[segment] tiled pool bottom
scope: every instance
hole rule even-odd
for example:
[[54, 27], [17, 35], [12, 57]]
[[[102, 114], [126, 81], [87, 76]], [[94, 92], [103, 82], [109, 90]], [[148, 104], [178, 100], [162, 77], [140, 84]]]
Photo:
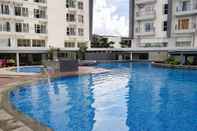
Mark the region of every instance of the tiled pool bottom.
[[193, 70], [181, 70], [158, 68], [153, 67], [149, 64], [125, 63], [123, 64], [102, 64], [98, 67], [104, 67], [112, 70], [111, 72], [93, 75], [87, 75], [72, 77], [63, 77], [51, 80], [52, 81], [41, 81], [36, 84], [23, 86], [23, 87], [10, 93], [10, 100], [19, 110], [57, 131], [107, 131], [111, 130], [116, 131], [191, 131], [197, 131], [197, 78], [197, 71]]

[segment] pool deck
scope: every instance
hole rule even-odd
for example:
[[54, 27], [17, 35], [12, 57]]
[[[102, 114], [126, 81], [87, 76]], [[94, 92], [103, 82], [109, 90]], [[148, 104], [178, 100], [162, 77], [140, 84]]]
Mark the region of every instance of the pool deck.
[[166, 68], [170, 68], [183, 69], [188, 69], [197, 70], [197, 66], [195, 65], [174, 65], [163, 63], [159, 63], [153, 62], [152, 65], [158, 67]]
[[100, 68], [81, 66], [80, 68], [79, 66], [79, 71], [69, 72], [57, 73], [57, 72], [46, 74], [32, 74], [30, 75], [25, 73], [19, 74], [19, 75], [9, 71], [3, 70], [3, 72], [1, 68], [0, 73], [0, 131], [52, 131], [49, 128], [24, 115], [23, 113], [16, 111], [13, 106], [9, 103], [8, 96], [8, 92], [16, 88], [17, 88], [17, 86], [25, 84], [32, 83], [49, 76], [52, 78], [62, 76], [72, 76], [90, 74], [105, 73], [111, 71], [106, 69]]

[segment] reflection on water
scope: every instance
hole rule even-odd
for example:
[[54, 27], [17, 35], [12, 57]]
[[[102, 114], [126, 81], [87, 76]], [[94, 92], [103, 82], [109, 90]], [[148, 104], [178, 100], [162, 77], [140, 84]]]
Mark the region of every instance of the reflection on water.
[[188, 131], [195, 131], [197, 128], [197, 113], [196, 109], [197, 101], [197, 71], [187, 70], [173, 70], [153, 67], [149, 64], [126, 63], [124, 64], [102, 64], [98, 66], [113, 70], [111, 72], [102, 74], [80, 76], [74, 77], [63, 77], [55, 79], [43, 81], [39, 81], [37, 84], [24, 86], [10, 93], [10, 101], [21, 111], [57, 131], [127, 131]]

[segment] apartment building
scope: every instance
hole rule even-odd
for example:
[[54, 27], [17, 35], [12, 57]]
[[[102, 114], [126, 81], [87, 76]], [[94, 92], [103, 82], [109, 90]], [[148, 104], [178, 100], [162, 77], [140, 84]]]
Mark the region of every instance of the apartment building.
[[[147, 53], [150, 60], [165, 60], [168, 56], [168, 52], [173, 51], [180, 49], [191, 49], [196, 47], [197, 42], [196, 37], [197, 33], [197, 29], [196, 25], [197, 21], [196, 17], [197, 15], [196, 9], [197, 5], [197, 0], [130, 0], [131, 7], [130, 12], [132, 16], [130, 16], [131, 21], [130, 24], [130, 36], [133, 40], [132, 49], [141, 49], [142, 54]], [[152, 53], [151, 50], [155, 50]]]
[[168, 1], [166, 0], [136, 0], [135, 3], [134, 20], [135, 18], [134, 25], [134, 37], [135, 45], [134, 43], [133, 47], [166, 47], [168, 46], [167, 35], [166, 30], [167, 32], [167, 26], [168, 6]]
[[77, 50], [79, 46], [83, 44], [87, 44], [88, 47], [89, 45], [89, 39], [90, 29], [89, 22], [90, 24], [89, 15], [89, 1], [87, 0], [62, 0], [56, 1], [52, 0], [48, 0], [48, 11], [49, 17], [48, 15], [49, 24], [49, 28], [48, 26], [49, 32], [49, 45], [54, 47], [63, 48], [66, 50]]
[[12, 54], [17, 54], [16, 58], [20, 58], [26, 60], [31, 60], [35, 58], [36, 59], [41, 59], [41, 54], [46, 54], [50, 48], [58, 48], [65, 52], [69, 52], [68, 58], [69, 57], [75, 58], [76, 52], [79, 48], [80, 45], [84, 45], [89, 46], [90, 32], [91, 31], [89, 25], [90, 21], [89, 16], [89, 1], [85, 0], [57, 0], [59, 1], [51, 0], [0, 0], [0, 59], [9, 56], [15, 56]]
[[174, 47], [181, 48], [197, 48], [197, 0], [173, 0], [172, 3], [173, 7], [172, 30], [172, 38], [174, 38], [173, 44], [174, 42]]
[[48, 38], [47, 33], [47, 26], [48, 22], [47, 17], [47, 5], [45, 0], [31, 0], [27, 1], [17, 0], [1, 0], [0, 3], [0, 50], [4, 48], [5, 49], [10, 50], [22, 48], [31, 48], [46, 47]]

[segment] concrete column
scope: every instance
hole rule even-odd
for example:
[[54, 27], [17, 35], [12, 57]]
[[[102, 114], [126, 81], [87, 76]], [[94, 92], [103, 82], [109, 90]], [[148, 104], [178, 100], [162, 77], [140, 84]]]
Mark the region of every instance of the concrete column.
[[123, 57], [120, 53], [118, 56], [118, 60], [123, 60]]
[[46, 54], [41, 54], [42, 59], [42, 63], [45, 63], [43, 62], [47, 60], [47, 58]]
[[33, 58], [32, 54], [28, 54], [28, 61], [32, 63], [33, 63]]
[[131, 51], [130, 55], [130, 59], [132, 62], [133, 58], [133, 53]]
[[16, 54], [16, 63], [18, 69], [20, 66], [20, 57], [18, 51]]
[[181, 57], [181, 65], [187, 64], [186, 63], [186, 57], [182, 52]]
[[58, 60], [58, 53], [59, 52], [55, 51], [53, 53], [53, 60], [56, 61]]
[[[194, 47], [197, 47], [197, 31], [194, 36], [194, 41], [193, 39], [194, 43]], [[197, 19], [196, 18], [196, 20], [197, 20]]]

